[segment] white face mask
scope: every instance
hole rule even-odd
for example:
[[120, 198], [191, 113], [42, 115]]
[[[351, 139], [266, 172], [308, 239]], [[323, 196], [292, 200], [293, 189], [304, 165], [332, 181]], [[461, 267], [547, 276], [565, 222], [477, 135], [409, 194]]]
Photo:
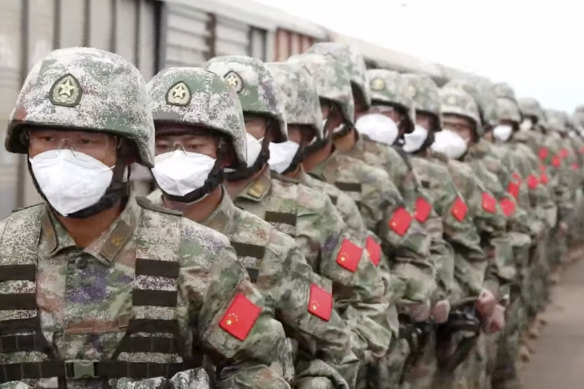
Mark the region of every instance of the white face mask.
[[497, 125], [493, 130], [493, 135], [495, 139], [501, 142], [507, 142], [510, 138], [513, 131], [513, 130], [512, 126], [508, 125]]
[[393, 145], [399, 134], [399, 131], [396, 123], [392, 119], [382, 114], [376, 113], [372, 113], [361, 116], [356, 122], [355, 126], [359, 132], [367, 136], [372, 140], [389, 145]]
[[434, 151], [445, 155], [451, 159], [457, 159], [461, 157], [466, 152], [468, 147], [466, 141], [457, 133], [453, 131], [447, 129], [443, 129], [442, 131], [436, 133], [434, 142], [430, 148]]
[[524, 132], [530, 131], [533, 127], [533, 123], [531, 119], [530, 118], [526, 118], [521, 122], [520, 127], [519, 125], [521, 131], [526, 131]]
[[157, 184], [164, 192], [170, 195], [183, 197], [199, 188], [203, 186], [215, 164], [216, 160], [208, 156], [202, 154], [190, 152], [186, 152], [181, 150], [159, 154], [155, 159], [155, 167], [151, 169]]
[[106, 192], [112, 181], [113, 174], [112, 167], [108, 167], [98, 160], [88, 155], [67, 149], [62, 149], [43, 152], [29, 159], [33, 174], [40, 189], [51, 206], [60, 214], [65, 216], [87, 208], [97, 203]]
[[404, 134], [404, 138], [405, 142], [402, 147], [405, 152], [409, 153], [413, 153], [419, 151], [422, 146], [426, 140], [428, 136], [428, 130], [422, 126], [416, 124], [414, 131], [408, 134]]
[[271, 169], [279, 173], [283, 172], [289, 168], [299, 148], [299, 144], [290, 140], [285, 142], [279, 143], [269, 143], [270, 157], [268, 163]]
[[247, 153], [246, 162], [248, 167], [253, 166], [257, 159], [261, 151], [263, 138], [258, 140], [253, 136], [246, 132]]

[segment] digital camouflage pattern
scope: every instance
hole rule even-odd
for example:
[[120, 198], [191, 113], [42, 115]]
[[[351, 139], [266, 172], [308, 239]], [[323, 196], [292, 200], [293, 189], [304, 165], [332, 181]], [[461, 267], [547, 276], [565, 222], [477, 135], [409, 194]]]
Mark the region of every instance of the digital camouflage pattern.
[[148, 90], [151, 100], [153, 116], [155, 122], [177, 123], [190, 126], [204, 127], [226, 135], [231, 141], [237, 157], [236, 166], [238, 162], [244, 167], [246, 159], [245, 125], [240, 103], [236, 93], [226, 84], [222, 78], [211, 72], [198, 68], [188, 68], [167, 68], [156, 75], [147, 85]]
[[255, 114], [269, 117], [276, 121], [278, 126], [274, 142], [284, 142], [287, 138], [287, 129], [286, 118], [279, 94], [278, 90], [275, 85], [273, 77], [267, 67], [262, 61], [255, 58], [243, 56], [223, 56], [216, 57], [208, 61], [205, 67], [212, 72], [223, 78], [227, 84], [233, 88], [238, 95], [244, 114]]
[[561, 133], [567, 133], [568, 131], [566, 119], [567, 114], [561, 111], [552, 109], [546, 109], [545, 111], [546, 121], [547, 125], [550, 130], [555, 131]]
[[[365, 242], [354, 241], [342, 218], [326, 195], [280, 176], [276, 179], [270, 179], [270, 172], [266, 169], [260, 176], [250, 182], [246, 187], [234, 200], [236, 206], [252, 213], [269, 222], [279, 230], [295, 238], [296, 243], [315, 272], [333, 281], [335, 305], [352, 330], [352, 348], [359, 358], [363, 357], [365, 350], [381, 355], [387, 350], [391, 336], [388, 320], [386, 313], [389, 307], [380, 270], [372, 261], [367, 250], [364, 250]], [[350, 242], [360, 248], [360, 255], [354, 272], [340, 265], [338, 259], [344, 252], [343, 245]]]
[[[317, 349], [322, 351], [321, 357], [345, 378], [346, 382], [333, 376], [329, 377], [334, 387], [345, 388], [352, 387], [358, 366], [358, 358], [350, 351], [349, 330], [334, 308], [327, 321], [309, 312], [310, 294], [311, 285], [315, 285], [332, 294], [332, 283], [314, 273], [290, 236], [277, 231], [274, 227], [257, 216], [236, 207], [230, 197], [224, 193], [220, 204], [201, 224], [221, 233], [228, 237], [237, 254], [238, 261], [253, 275], [252, 282], [265, 298], [265, 304], [284, 325], [288, 337], [294, 339], [302, 350], [304, 360]], [[155, 191], [148, 198], [160, 205], [164, 205], [161, 191]], [[301, 379], [303, 371], [289, 371], [285, 375], [289, 381]], [[330, 312], [323, 311], [324, 316]]]
[[481, 125], [481, 121], [477, 105], [473, 97], [464, 91], [452, 88], [441, 88], [440, 93], [441, 109], [442, 115], [458, 115], [466, 118], [472, 121], [474, 127], [477, 132]]
[[335, 60], [339, 61], [342, 65], [349, 73], [352, 86], [356, 88], [361, 94], [365, 103], [365, 110], [371, 105], [371, 92], [366, 73], [366, 64], [361, 54], [356, 50], [350, 46], [343, 43], [331, 42], [320, 42], [313, 45], [307, 52], [317, 54], [328, 55], [332, 56]]
[[5, 144], [7, 151], [26, 154], [28, 150], [28, 144], [23, 143], [22, 131], [27, 125], [54, 126], [91, 131], [111, 133], [127, 139], [134, 143], [139, 153], [139, 162], [146, 166], [152, 167], [154, 163], [153, 147], [154, 143], [154, 129], [143, 77], [131, 63], [120, 56], [109, 52], [91, 48], [67, 48], [53, 51], [46, 57], [35, 64], [27, 76], [11, 115]]
[[541, 123], [545, 121], [544, 117], [545, 113], [539, 102], [533, 98], [518, 98], [518, 103], [521, 113], [523, 117], [529, 117], [533, 119], [535, 124]]
[[286, 63], [268, 63], [267, 65], [281, 94], [282, 99], [288, 125], [303, 125], [312, 127], [319, 139], [323, 139], [323, 118], [315, 82], [312, 76], [302, 66], [290, 62]]
[[[262, 296], [251, 284], [243, 267], [239, 265], [227, 238], [212, 230], [177, 216], [144, 208], [131, 198], [122, 213], [102, 236], [83, 249], [77, 246], [65, 228], [44, 205], [25, 209], [0, 223], [3, 249], [19, 250], [8, 255], [4, 250], [1, 266], [30, 262], [17, 242], [26, 241], [32, 226], [39, 227], [38, 258], [31, 256], [37, 267], [36, 282], [4, 281], [0, 283], [0, 294], [35, 292], [42, 322], [43, 333], [61, 359], [108, 360], [119, 345], [131, 319], [177, 319], [179, 332], [185, 343], [185, 356], [199, 355], [209, 350], [233, 361], [256, 361], [224, 370], [225, 374], [219, 381], [237, 379], [253, 387], [289, 388], [280, 375], [282, 368], [279, 363], [282, 359], [278, 354], [285, 341], [282, 325], [271, 318], [269, 309], [263, 308], [246, 338], [242, 342], [221, 328], [219, 322], [236, 294], [241, 293], [250, 301], [260, 307], [264, 305]], [[135, 274], [136, 259], [172, 260], [175, 256], [179, 266], [179, 279]], [[177, 291], [176, 307], [144, 306], [132, 302], [133, 289]], [[167, 363], [181, 361], [178, 354], [120, 352], [118, 359], [126, 361]], [[2, 360], [8, 363], [45, 360], [47, 355], [37, 352], [17, 352], [2, 355]], [[35, 315], [35, 310], [2, 310], [0, 316], [0, 322]], [[101, 380], [69, 381], [69, 387], [78, 388], [104, 387], [105, 382]]]
[[432, 129], [434, 131], [440, 131], [442, 128], [442, 120], [440, 103], [439, 88], [429, 76], [416, 74], [404, 74], [403, 77], [408, 83], [407, 91], [410, 97], [414, 102], [416, 112], [423, 112], [431, 114], [436, 118], [436, 128]]
[[430, 248], [430, 238], [419, 223], [413, 219], [405, 232], [401, 235], [390, 226], [397, 211], [406, 209], [406, 205], [398, 190], [389, 178], [386, 172], [347, 155], [334, 153], [326, 160], [317, 166], [309, 173], [316, 178], [334, 185], [352, 197], [359, 207], [367, 228], [375, 233], [381, 240], [384, 253], [388, 256], [396, 292], [395, 300], [403, 304], [427, 302], [435, 289], [434, 274], [434, 267], [430, 260], [429, 252]]
[[462, 90], [473, 97], [478, 108], [482, 124], [478, 129], [478, 137], [482, 136], [486, 127], [494, 126], [497, 122], [497, 112], [496, 114], [497, 105], [495, 96], [490, 91], [490, 87], [476, 80], [468, 79], [454, 79], [445, 84], [444, 89], [448, 89], [452, 88]]
[[292, 57], [288, 60], [293, 63], [297, 63], [304, 67], [310, 74], [316, 82], [318, 96], [322, 99], [325, 99], [338, 104], [343, 114], [344, 120], [351, 124], [355, 122], [355, 108], [352, 93], [350, 86], [350, 75], [340, 62], [329, 56], [314, 54], [305, 54]]
[[507, 120], [512, 121], [515, 129], [521, 121], [521, 113], [518, 105], [515, 100], [510, 99], [505, 97], [497, 97], [497, 115], [500, 120]]
[[437, 164], [432, 158], [424, 158], [417, 155], [411, 158], [414, 169], [420, 178], [422, 186], [431, 197], [433, 208], [442, 219], [443, 225], [444, 239], [455, 249], [454, 280], [449, 298], [452, 303], [456, 304], [463, 300], [476, 298], [483, 288], [484, 274], [486, 267], [486, 258], [480, 244], [480, 238], [471, 217], [467, 215], [460, 220], [455, 215], [454, 209], [459, 199], [467, 203], [456, 187], [447, 168], [441, 164]]
[[511, 86], [507, 83], [503, 82], [499, 82], [494, 84], [493, 83], [492, 90], [494, 94], [497, 98], [505, 98], [516, 101], [516, 98], [515, 93]]
[[367, 75], [371, 91], [372, 99], [372, 104], [390, 105], [394, 105], [401, 108], [405, 111], [406, 119], [405, 117], [406, 132], [412, 132], [415, 124], [415, 109], [414, 102], [411, 97], [411, 92], [408, 91], [408, 82], [403, 75], [393, 71], [382, 69], [372, 69], [367, 71]]

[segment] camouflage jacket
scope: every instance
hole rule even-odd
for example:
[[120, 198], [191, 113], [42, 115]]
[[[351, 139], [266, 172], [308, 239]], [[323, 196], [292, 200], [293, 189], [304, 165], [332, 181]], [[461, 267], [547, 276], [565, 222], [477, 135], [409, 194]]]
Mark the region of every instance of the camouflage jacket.
[[485, 183], [479, 180], [476, 173], [471, 165], [459, 161], [451, 160], [444, 161], [440, 157], [434, 158], [446, 164], [455, 185], [466, 201], [475, 226], [481, 238], [481, 244], [488, 260], [485, 276], [485, 285], [498, 297], [508, 296], [510, 292], [509, 287], [516, 275], [513, 259], [512, 245], [506, 229], [507, 223], [506, 217], [494, 194], [488, 188]]
[[450, 297], [455, 304], [458, 300], [477, 297], [483, 286], [486, 258], [482, 249], [479, 235], [473, 223], [472, 215], [468, 214], [468, 207], [465, 200], [457, 189], [447, 168], [441, 164], [436, 163], [429, 157], [414, 156], [411, 161], [425, 191], [431, 196], [433, 208], [442, 219], [444, 238], [453, 248], [455, 252], [453, 290]]
[[[255, 215], [235, 207], [230, 197], [224, 192], [221, 202], [213, 212], [200, 223], [227, 236], [237, 255], [238, 261], [246, 268], [255, 287], [264, 295], [266, 306], [272, 309], [276, 317], [283, 323], [287, 336], [297, 341], [305, 356], [315, 350], [321, 350], [325, 360], [345, 377], [348, 382], [335, 382], [334, 387], [349, 387], [355, 380], [359, 361], [351, 351], [350, 345], [349, 330], [333, 306], [332, 297], [332, 282], [315, 274], [298, 249], [294, 240], [289, 236], [278, 231], [271, 225]], [[155, 203], [163, 205], [162, 193], [158, 190], [148, 197]], [[285, 375], [290, 381], [293, 377], [293, 369], [289, 369], [291, 374]], [[297, 378], [302, 376], [302, 372], [297, 372]]]
[[351, 329], [353, 338], [359, 339], [352, 342], [353, 349], [360, 359], [366, 349], [380, 355], [386, 352], [391, 336], [390, 327], [386, 313], [389, 307], [382, 272], [378, 266], [379, 260], [376, 253], [366, 246], [366, 241], [354, 242], [343, 220], [328, 197], [324, 194], [313, 190], [304, 185], [279, 179], [272, 179], [270, 171], [266, 168], [263, 173], [249, 183], [234, 200], [236, 206], [264, 219], [272, 224], [276, 229], [293, 237], [304, 256], [315, 272], [333, 281], [333, 286], [335, 305]]
[[428, 301], [436, 288], [434, 268], [430, 255], [430, 237], [417, 221], [410, 215], [398, 190], [383, 170], [368, 165], [362, 161], [346, 155], [334, 153], [328, 159], [314, 168], [310, 173], [314, 177], [334, 185], [352, 197], [359, 207], [367, 228], [377, 234], [381, 240], [383, 249], [390, 261], [390, 266], [393, 279], [396, 284], [395, 290], [402, 304], [419, 303]]
[[[181, 353], [185, 358], [200, 357], [204, 353], [222, 358], [228, 364], [217, 376], [219, 387], [231, 387], [231, 382], [241, 382], [250, 387], [289, 388], [288, 384], [280, 375], [282, 371], [276, 349], [285, 346], [285, 336], [281, 324], [274, 320], [260, 293], [251, 283], [244, 268], [239, 265], [227, 237], [168, 211], [156, 210], [144, 200], [139, 204], [131, 197], [120, 215], [102, 235], [85, 248], [78, 247], [65, 228], [44, 204], [18, 212], [0, 223], [2, 274], [12, 265], [36, 265], [36, 276], [32, 280], [18, 281], [10, 277], [0, 279], [0, 295], [31, 294], [38, 309], [0, 308], [0, 323], [39, 317], [43, 335], [56, 355], [50, 357], [44, 352], [15, 352], [3, 350], [2, 363], [37, 362], [49, 359], [100, 361], [114, 359], [127, 362], [175, 363], [181, 361]], [[130, 352], [125, 336], [133, 339], [150, 330], [140, 328], [138, 322], [147, 320], [163, 321], [176, 320], [175, 336], [181, 340], [166, 351]], [[67, 380], [70, 388], [100, 388], [107, 384], [99, 379]], [[38, 240], [38, 250], [14, 252], [28, 236]], [[56, 379], [42, 379], [44, 387], [56, 387]], [[38, 235], [28, 232], [32, 228], [38, 228]], [[156, 330], [165, 334], [164, 326]]]
[[446, 269], [452, 269], [454, 261], [454, 253], [451, 246], [444, 240], [442, 222], [434, 210], [429, 212], [424, 210], [424, 206], [432, 207], [430, 196], [423, 191], [407, 154], [398, 148], [370, 140], [367, 136], [361, 134], [354, 148], [348, 155], [363, 161], [372, 166], [380, 168], [386, 172], [401, 194], [410, 212], [415, 215], [416, 220], [420, 223], [429, 235], [431, 239], [430, 254], [436, 270], [442, 277], [437, 277], [437, 287], [433, 300], [438, 300], [447, 296], [452, 281], [448, 275], [452, 273]]

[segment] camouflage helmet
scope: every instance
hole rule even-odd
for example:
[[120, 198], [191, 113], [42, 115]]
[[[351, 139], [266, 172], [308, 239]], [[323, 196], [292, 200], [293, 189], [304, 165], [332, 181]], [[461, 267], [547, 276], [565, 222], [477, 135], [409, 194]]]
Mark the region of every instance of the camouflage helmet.
[[580, 106], [576, 108], [574, 114], [573, 112], [572, 119], [574, 124], [576, 128], [580, 133], [584, 133], [584, 106]]
[[152, 103], [154, 122], [169, 122], [204, 127], [218, 132], [227, 135], [231, 141], [237, 157], [236, 165], [241, 164], [245, 165], [246, 157], [246, 134], [244, 118], [239, 100], [235, 92], [217, 75], [201, 68], [179, 67], [165, 69], [156, 75], [147, 85]]
[[331, 57], [317, 54], [304, 54], [290, 58], [290, 62], [299, 64], [305, 68], [315, 81], [319, 98], [331, 101], [339, 105], [344, 116], [345, 120], [353, 124], [355, 120], [354, 113], [355, 110], [349, 75], [345, 68], [336, 60]]
[[76, 129], [84, 131], [109, 133], [126, 139], [134, 144], [138, 152], [139, 163], [152, 168], [154, 161], [154, 126], [144, 79], [138, 70], [129, 62], [120, 56], [109, 52], [91, 48], [68, 48], [53, 51], [46, 57], [35, 64], [24, 83], [9, 121], [5, 146], [8, 151], [25, 154], [29, 151], [27, 143], [21, 135], [25, 126], [40, 126]]
[[224, 56], [213, 58], [207, 62], [206, 68], [224, 79], [226, 83], [234, 89], [237, 93], [244, 113], [255, 114], [268, 117], [276, 121], [278, 126], [277, 132], [275, 136], [274, 142], [282, 142], [287, 140], [287, 127], [286, 120], [279, 92], [269, 71], [266, 66], [261, 60], [245, 56]]
[[497, 83], [493, 84], [492, 89], [493, 87], [493, 92], [497, 98], [506, 98], [514, 100], [516, 100], [515, 92], [509, 84], [502, 82]]
[[282, 97], [288, 124], [301, 125], [311, 126], [319, 139], [323, 139], [323, 118], [319, 98], [314, 79], [302, 65], [289, 62], [281, 62], [277, 63], [268, 63], [267, 65], [273, 77]]
[[512, 121], [515, 125], [519, 125], [522, 119], [518, 104], [514, 99], [503, 97], [497, 97], [497, 116], [499, 121], [504, 120]]
[[349, 74], [353, 87], [359, 90], [365, 103], [365, 108], [368, 109], [371, 104], [371, 92], [367, 81], [365, 61], [360, 53], [349, 45], [343, 43], [329, 42], [320, 42], [312, 46], [308, 51], [310, 53], [326, 55], [329, 55], [341, 63], [349, 73]]
[[404, 74], [403, 77], [408, 83], [407, 90], [415, 105], [416, 111], [420, 111], [432, 114], [436, 117], [437, 121], [436, 123], [438, 127], [434, 131], [440, 131], [442, 124], [441, 105], [439, 88], [429, 76], [417, 74]]
[[522, 98], [517, 100], [518, 102], [521, 113], [524, 117], [530, 117], [535, 119], [535, 124], [540, 124], [545, 121], [544, 118], [545, 114], [540, 104], [536, 99], [532, 98]]
[[408, 90], [408, 82], [403, 76], [396, 72], [384, 69], [374, 69], [366, 71], [368, 78], [372, 96], [372, 103], [379, 103], [389, 105], [394, 105], [406, 111], [406, 132], [412, 131], [415, 124], [415, 105]]
[[496, 96], [491, 91], [491, 87], [488, 82], [484, 82], [478, 79], [462, 78], [458, 79], [454, 79], [445, 84], [444, 88], [455, 88], [465, 92], [473, 97], [478, 107], [482, 125], [478, 130], [480, 137], [484, 132], [484, 128], [496, 125], [498, 121], [496, 112], [497, 108]]
[[553, 131], [561, 133], [568, 133], [569, 131], [566, 120], [567, 116], [565, 112], [559, 110], [551, 109], [545, 109], [545, 112], [548, 128]]
[[481, 136], [478, 132], [481, 124], [478, 108], [476, 103], [471, 95], [459, 89], [445, 87], [440, 90], [441, 107], [442, 115], [457, 115], [469, 119], [474, 123], [477, 135]]

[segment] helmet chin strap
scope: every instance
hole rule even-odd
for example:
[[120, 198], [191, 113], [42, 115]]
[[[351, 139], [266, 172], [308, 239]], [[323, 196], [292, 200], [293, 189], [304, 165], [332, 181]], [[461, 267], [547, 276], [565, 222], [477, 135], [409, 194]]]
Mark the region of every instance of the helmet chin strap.
[[225, 179], [230, 182], [234, 182], [250, 178], [251, 177], [267, 165], [270, 157], [269, 146], [269, 138], [265, 136], [262, 142], [262, 148], [258, 156], [252, 166], [239, 169], [225, 173]]

